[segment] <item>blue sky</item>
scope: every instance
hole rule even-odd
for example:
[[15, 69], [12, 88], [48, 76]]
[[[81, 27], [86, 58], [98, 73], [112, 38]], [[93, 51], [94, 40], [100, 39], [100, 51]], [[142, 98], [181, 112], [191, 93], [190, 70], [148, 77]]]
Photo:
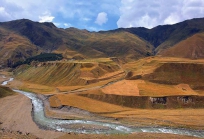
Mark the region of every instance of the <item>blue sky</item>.
[[204, 17], [204, 0], [173, 0], [169, 1], [163, 0], [99, 0], [50, 0], [36, 0], [32, 1], [26, 0], [0, 0], [0, 22], [1, 22], [24, 18], [40, 22], [52, 22], [58, 27], [64, 28], [73, 27], [81, 29], [86, 29], [92, 31], [107, 30], [114, 29], [122, 27], [126, 28], [129, 27], [143, 27], [150, 28], [154, 27], [158, 25], [168, 24], [172, 24], [188, 19]]

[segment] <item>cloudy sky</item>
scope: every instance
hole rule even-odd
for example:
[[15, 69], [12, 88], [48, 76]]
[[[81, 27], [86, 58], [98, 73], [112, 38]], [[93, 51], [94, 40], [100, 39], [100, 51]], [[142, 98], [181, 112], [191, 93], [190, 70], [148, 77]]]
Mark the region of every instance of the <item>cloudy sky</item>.
[[8, 21], [23, 18], [41, 22], [53, 22], [57, 27], [66, 28], [70, 27], [74, 27], [82, 29], [86, 29], [92, 31], [106, 30], [115, 29], [121, 27], [143, 27], [150, 28], [154, 27], [158, 25], [168, 24], [172, 24], [188, 19], [204, 17], [204, 0], [139, 0], [0, 0], [0, 22]]

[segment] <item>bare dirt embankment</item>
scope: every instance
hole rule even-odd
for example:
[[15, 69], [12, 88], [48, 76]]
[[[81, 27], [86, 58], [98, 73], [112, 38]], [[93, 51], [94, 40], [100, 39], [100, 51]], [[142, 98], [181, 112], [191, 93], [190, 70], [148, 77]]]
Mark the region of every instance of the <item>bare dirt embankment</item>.
[[[0, 99], [0, 122], [3, 124], [0, 124], [0, 128], [1, 128], [0, 132], [3, 132], [3, 129], [12, 131], [13, 133], [18, 131], [19, 133], [26, 134], [31, 134], [41, 138], [45, 138], [49, 139], [52, 138], [56, 138], [60, 136], [64, 135], [64, 133], [52, 131], [48, 131], [40, 129], [38, 127], [33, 121], [31, 114], [32, 106], [30, 99], [25, 96], [20, 94], [15, 94], [17, 95], [10, 96]], [[9, 135], [8, 133], [8, 136], [14, 136], [14, 138], [16, 138], [15, 135]], [[3, 136], [5, 134], [1, 133], [0, 136], [2, 135]]]

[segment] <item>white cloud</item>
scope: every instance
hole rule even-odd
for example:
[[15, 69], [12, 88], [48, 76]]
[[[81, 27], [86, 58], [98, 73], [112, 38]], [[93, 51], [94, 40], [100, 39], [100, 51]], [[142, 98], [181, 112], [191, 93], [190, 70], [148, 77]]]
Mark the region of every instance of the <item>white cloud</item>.
[[103, 12], [100, 12], [97, 17], [95, 23], [99, 25], [101, 25], [105, 24], [108, 20], [107, 13]]
[[164, 24], [174, 24], [179, 22], [180, 20], [180, 18], [178, 14], [176, 13], [172, 13], [164, 20]]
[[[113, 29], [116, 27], [116, 21], [117, 19], [117, 27], [137, 27], [142, 26], [146, 27], [151, 28], [158, 25], [167, 24], [171, 24], [182, 21], [187, 19], [203, 17], [204, 15], [204, 0], [172, 0], [168, 1], [162, 0], [141, 0], [143, 1], [135, 0], [102, 0], [99, 2], [95, 0], [89, 0], [89, 2], [82, 0], [45, 0], [29, 0], [0, 0], [0, 22], [18, 19], [26, 18], [34, 21], [49, 22], [51, 21], [56, 23], [60, 23], [60, 27], [65, 27], [64, 23], [69, 23], [73, 26], [78, 28], [93, 27], [98, 28], [100, 24], [103, 28], [109, 27]], [[47, 10], [51, 14], [41, 14], [46, 12]], [[108, 22], [110, 24], [104, 24]], [[104, 11], [101, 13], [99, 12]]]
[[[60, 23], [60, 27], [64, 27], [63, 23], [71, 23], [73, 27], [82, 28], [91, 26], [96, 27], [95, 20], [98, 14], [102, 11], [104, 11], [109, 17], [113, 19], [114, 18], [113, 22], [117, 22], [116, 21], [119, 15], [119, 12], [120, 0], [102, 0], [99, 2], [95, 0], [89, 0], [88, 2], [83, 0], [50, 0], [42, 0], [33, 0], [0, 0], [0, 7], [5, 7], [4, 11], [5, 10], [8, 14], [4, 14], [0, 15], [0, 22], [12, 20], [26, 18], [24, 19], [29, 19], [35, 21], [39, 21], [43, 22], [47, 21], [51, 21], [55, 23]], [[49, 11], [51, 15], [43, 15], [42, 13], [47, 12], [45, 11]], [[114, 26], [115, 27], [116, 27], [115, 23]]]
[[54, 25], [60, 28], [67, 28], [72, 27], [72, 24], [68, 23], [66, 23], [54, 22]]
[[64, 23], [64, 28], [68, 28], [72, 26], [70, 23]]
[[4, 7], [0, 7], [0, 19], [8, 19], [6, 20], [12, 19], [11, 15], [6, 11]]
[[91, 20], [90, 18], [84, 17], [82, 18], [81, 19], [81, 20], [87, 22]]
[[61, 25], [61, 23], [53, 22], [54, 25], [60, 27]]
[[204, 16], [204, 0], [173, 0], [169, 1], [159, 0], [145, 0], [141, 1], [135, 0], [121, 0], [120, 15], [120, 17], [117, 23], [118, 27], [145, 27], [150, 28], [154, 27], [158, 25], [168, 24], [172, 24], [183, 21], [184, 20], [194, 18], [199, 18]]
[[42, 14], [44, 15], [39, 16], [39, 22], [52, 22], [55, 17], [51, 15], [51, 13], [47, 11]]

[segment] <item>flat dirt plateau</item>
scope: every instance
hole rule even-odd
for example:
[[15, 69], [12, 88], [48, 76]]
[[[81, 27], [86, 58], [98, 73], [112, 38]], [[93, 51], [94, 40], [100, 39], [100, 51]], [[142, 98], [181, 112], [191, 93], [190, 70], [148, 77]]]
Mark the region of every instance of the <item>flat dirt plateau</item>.
[[0, 99], [0, 139], [4, 139], [11, 138], [15, 139], [26, 138], [32, 139], [39, 138], [51, 139], [52, 138], [66, 139], [69, 138], [69, 139], [74, 138], [78, 139], [99, 138], [105, 138], [114, 139], [137, 138], [146, 138], [144, 139], [161, 138], [182, 139], [191, 139], [195, 137], [182, 136], [178, 135], [166, 134], [160, 134], [142, 133], [138, 133], [126, 135], [93, 135], [77, 134], [71, 133], [71, 134], [59, 132], [45, 130], [41, 129], [33, 122], [31, 114], [32, 106], [31, 101], [26, 97], [20, 94], [16, 94], [14, 95], [5, 97]]

